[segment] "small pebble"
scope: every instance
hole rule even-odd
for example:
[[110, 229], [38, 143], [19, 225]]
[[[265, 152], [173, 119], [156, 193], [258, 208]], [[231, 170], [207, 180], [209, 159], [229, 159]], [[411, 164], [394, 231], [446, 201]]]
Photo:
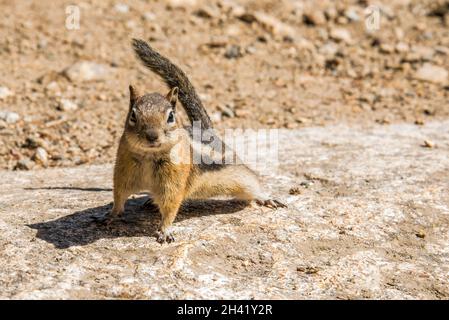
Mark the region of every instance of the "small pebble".
[[350, 21], [356, 22], [360, 21], [360, 16], [357, 12], [356, 8], [350, 7], [352, 8], [348, 8], [345, 12], [345, 17]]
[[0, 111], [0, 119], [10, 124], [16, 123], [20, 118], [20, 115], [14, 112], [6, 111]]
[[9, 89], [6, 87], [0, 87], [0, 100], [2, 100], [8, 97], [13, 95], [13, 92]]
[[307, 13], [304, 14], [304, 21], [306, 24], [318, 26], [318, 25], [322, 25], [326, 23], [326, 18], [323, 12], [318, 10], [314, 10], [314, 11]]
[[70, 66], [64, 70], [64, 74], [65, 74], [67, 78], [73, 82], [77, 82], [94, 81], [104, 80], [111, 75], [111, 68], [107, 65], [97, 63], [88, 61], [80, 61]]
[[232, 118], [235, 117], [235, 114], [232, 108], [228, 105], [219, 105], [218, 107], [224, 117]]
[[250, 113], [251, 112], [245, 109], [239, 109], [235, 111], [235, 115], [238, 117], [245, 117], [249, 115]]
[[48, 155], [47, 151], [43, 148], [42, 147], [38, 147], [35, 152], [35, 153], [33, 157], [34, 160], [41, 163], [41, 164], [46, 165], [48, 162]]
[[449, 72], [443, 67], [438, 66], [427, 63], [420, 68], [416, 71], [415, 76], [414, 74], [415, 79], [428, 82], [437, 83], [444, 84], [442, 83], [447, 83], [448, 79]]
[[231, 45], [226, 51], [224, 55], [227, 59], [235, 59], [239, 58], [243, 56], [242, 51], [240, 46], [236, 45]]
[[302, 193], [301, 189], [297, 187], [292, 187], [291, 189], [290, 187], [289, 194], [292, 195], [298, 195]]
[[351, 44], [352, 42], [352, 38], [351, 34], [347, 29], [341, 28], [333, 28], [330, 33], [330, 37], [335, 40], [338, 41], [344, 42], [348, 44]]
[[78, 109], [78, 105], [74, 102], [70, 100], [66, 99], [61, 99], [61, 100], [58, 106], [58, 109], [64, 111], [73, 111]]
[[297, 271], [300, 272], [302, 272], [306, 274], [314, 274], [318, 273], [319, 269], [315, 267], [309, 266], [304, 266], [306, 267], [299, 266], [301, 267], [297, 267]]
[[116, 11], [121, 13], [125, 13], [129, 12], [129, 6], [123, 3], [117, 3], [114, 7]]
[[422, 239], [425, 238], [426, 235], [424, 231], [421, 230], [417, 232], [416, 235], [417, 237]]
[[34, 164], [30, 159], [26, 158], [18, 161], [15, 168], [18, 170], [29, 170], [33, 168]]
[[423, 144], [422, 145], [423, 147], [428, 148], [434, 148], [435, 146], [434, 142], [433, 142], [429, 140], [424, 140]]
[[424, 125], [424, 121], [421, 119], [416, 119], [414, 123], [417, 125]]

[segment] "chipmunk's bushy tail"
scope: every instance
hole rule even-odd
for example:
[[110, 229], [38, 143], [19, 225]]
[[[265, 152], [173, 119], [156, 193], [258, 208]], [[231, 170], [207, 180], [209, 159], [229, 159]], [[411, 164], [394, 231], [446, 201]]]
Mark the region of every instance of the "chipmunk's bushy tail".
[[178, 96], [180, 101], [185, 109], [190, 121], [200, 121], [203, 129], [212, 128], [212, 123], [202, 103], [193, 86], [184, 72], [177, 66], [168, 59], [157, 52], [148, 45], [145, 41], [137, 39], [133, 39], [132, 42], [133, 47], [136, 54], [145, 66], [161, 77], [170, 88], [178, 87], [179, 91]]

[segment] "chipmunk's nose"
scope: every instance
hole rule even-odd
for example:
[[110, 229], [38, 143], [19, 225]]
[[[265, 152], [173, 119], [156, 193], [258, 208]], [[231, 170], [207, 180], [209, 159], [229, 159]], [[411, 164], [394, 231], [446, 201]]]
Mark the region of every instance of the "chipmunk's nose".
[[157, 141], [158, 139], [158, 133], [154, 130], [147, 130], [145, 134], [146, 136], [146, 140], [147, 138], [148, 142], [153, 143]]

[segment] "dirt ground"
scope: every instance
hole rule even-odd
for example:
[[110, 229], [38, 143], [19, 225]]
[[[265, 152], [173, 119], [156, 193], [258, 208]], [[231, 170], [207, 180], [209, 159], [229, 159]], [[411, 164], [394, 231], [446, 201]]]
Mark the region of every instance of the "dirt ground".
[[[297, 128], [343, 123], [354, 123], [366, 125], [402, 122], [421, 124], [431, 120], [446, 118], [449, 114], [447, 73], [449, 62], [448, 2], [428, 0], [350, 1], [210, 1], [188, 0], [152, 1], [84, 1], [77, 4], [80, 13], [79, 30], [66, 26], [67, 8], [74, 1], [1, 1], [0, 47], [0, 169], [27, 170], [40, 167], [71, 166], [89, 163], [109, 163], [113, 160], [128, 104], [127, 84], [132, 83], [147, 91], [163, 91], [167, 90], [156, 77], [138, 64], [130, 49], [131, 37], [143, 38], [178, 64], [189, 74], [218, 128], [242, 127]], [[95, 63], [98, 72], [92, 81], [79, 76], [68, 76], [65, 70], [84, 62]], [[368, 31], [364, 9], [374, 4], [380, 11], [379, 30]]]

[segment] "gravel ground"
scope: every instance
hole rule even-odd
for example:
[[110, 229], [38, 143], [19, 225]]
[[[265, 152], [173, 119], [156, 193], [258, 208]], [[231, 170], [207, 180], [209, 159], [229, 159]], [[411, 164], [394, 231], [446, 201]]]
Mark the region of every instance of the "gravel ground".
[[[150, 1], [82, 1], [14, 1], [0, 0], [2, 19], [0, 23], [0, 168], [8, 170], [29, 170], [34, 168], [109, 163], [113, 160], [128, 104], [127, 84], [132, 83], [149, 92], [167, 90], [154, 75], [140, 67], [130, 50], [130, 38], [135, 37], [143, 38], [182, 67], [194, 82], [218, 128], [252, 127], [295, 129], [314, 126], [356, 123], [366, 125], [402, 122], [422, 124], [428, 121], [448, 118], [449, 112], [448, 100], [449, 30], [449, 1], [419, 0], [360, 1], [266, 1], [210, 1], [188, 0]], [[372, 5], [380, 13], [379, 28], [367, 27], [366, 18], [375, 16], [364, 11]], [[69, 5], [74, 5], [80, 10], [79, 29], [73, 22]]]

